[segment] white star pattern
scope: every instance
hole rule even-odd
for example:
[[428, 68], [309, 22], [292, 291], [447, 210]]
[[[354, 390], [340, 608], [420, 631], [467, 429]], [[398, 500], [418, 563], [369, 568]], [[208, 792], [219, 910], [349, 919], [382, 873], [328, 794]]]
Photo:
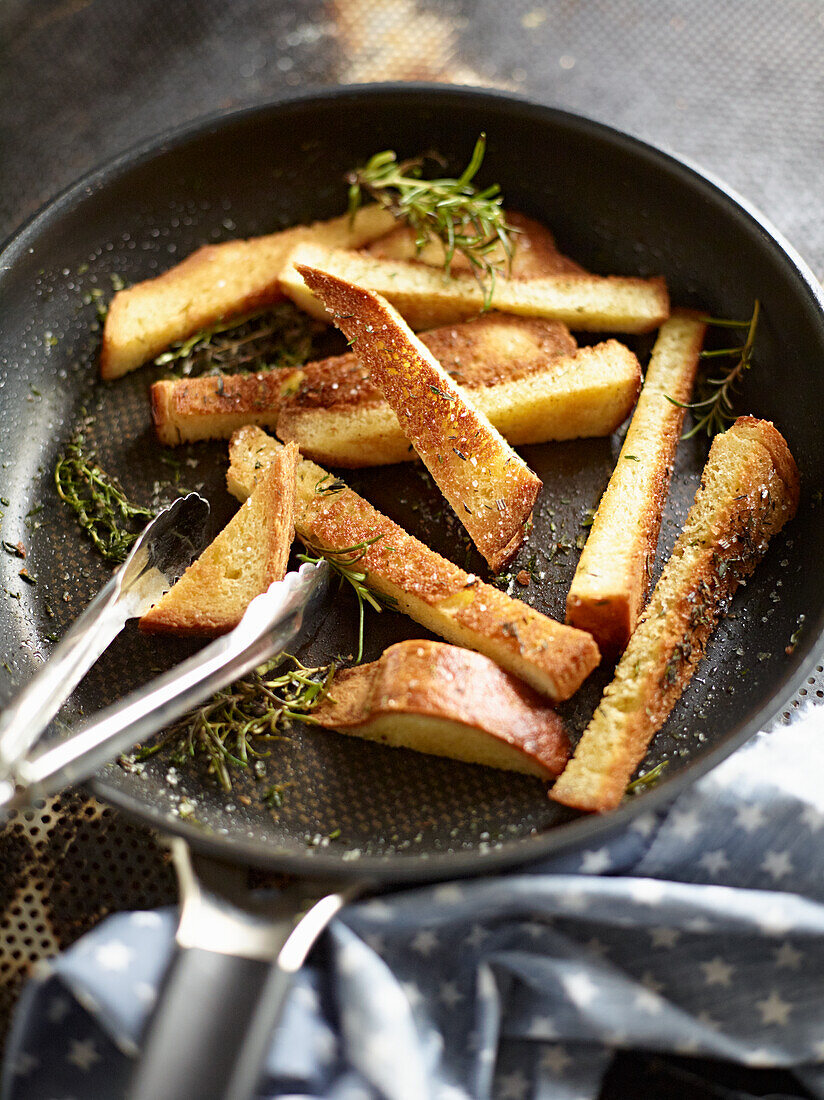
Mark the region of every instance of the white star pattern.
[[125, 944], [120, 941], [112, 941], [101, 945], [95, 950], [94, 955], [97, 964], [104, 970], [115, 972], [127, 970], [133, 960], [133, 951]]
[[552, 1039], [557, 1037], [557, 1028], [552, 1019], [548, 1016], [540, 1016], [534, 1018], [531, 1022], [527, 1031], [527, 1035], [532, 1038], [537, 1038]]
[[525, 1100], [529, 1087], [529, 1081], [521, 1070], [516, 1070], [512, 1073], [500, 1076], [498, 1080], [496, 1094], [499, 1100]]
[[649, 930], [652, 947], [673, 948], [680, 939], [682, 934], [678, 929], [664, 927], [656, 927]]
[[522, 927], [524, 932], [526, 932], [531, 938], [536, 939], [540, 938], [546, 930], [544, 925], [536, 921], [532, 921], [525, 923]]
[[691, 1054], [697, 1051], [700, 1045], [698, 1040], [691, 1036], [690, 1038], [677, 1042], [674, 1046], [675, 1053], [685, 1055]]
[[459, 991], [455, 982], [449, 981], [441, 984], [439, 988], [438, 998], [451, 1012], [464, 998], [464, 994]]
[[761, 869], [766, 873], [770, 874], [774, 881], [778, 881], [790, 874], [793, 869], [793, 865], [787, 849], [779, 852], [773, 851], [768, 851], [761, 865]]
[[592, 955], [598, 958], [604, 958], [608, 952], [608, 947], [601, 940], [594, 936], [583, 945], [591, 956]]
[[587, 907], [588, 901], [584, 893], [578, 890], [569, 890], [564, 892], [560, 899], [560, 903], [565, 909], [578, 912], [582, 911]]
[[762, 826], [766, 820], [763, 809], [757, 805], [746, 805], [739, 807], [736, 813], [735, 820], [735, 824], [749, 834]]
[[558, 1076], [562, 1075], [568, 1067], [572, 1064], [572, 1060], [567, 1053], [565, 1047], [559, 1044], [555, 1044], [547, 1048], [542, 1054], [540, 1060], [541, 1067], [548, 1070]]
[[813, 1052], [817, 1060], [824, 1061], [824, 1039], [823, 1039], [816, 1042], [813, 1046]]
[[710, 1029], [716, 1029], [720, 1026], [718, 1021], [713, 1018], [709, 1012], [703, 1011], [696, 1016], [697, 1022]]
[[698, 865], [703, 868], [712, 876], [716, 877], [729, 867], [729, 860], [725, 852], [721, 849], [715, 849], [704, 853], [698, 861]]
[[699, 934], [705, 933], [711, 930], [713, 926], [711, 922], [706, 917], [697, 917], [685, 922], [685, 927], [688, 931]]
[[136, 984], [135, 989], [135, 995], [140, 1003], [145, 1006], [151, 1007], [157, 999], [157, 992], [154, 986], [146, 982], [141, 982]]
[[585, 972], [581, 972], [564, 975], [562, 979], [564, 987], [573, 1001], [582, 1006], [587, 1006], [593, 1001], [598, 991], [596, 986]]
[[162, 924], [162, 919], [158, 913], [150, 910], [134, 912], [131, 918], [131, 923], [136, 927], [154, 928]]
[[760, 1014], [764, 1025], [775, 1024], [782, 1027], [786, 1025], [793, 1006], [781, 998], [777, 991], [773, 990], [768, 998], [755, 1002]]
[[471, 926], [469, 934], [466, 937], [464, 942], [468, 945], [474, 948], [479, 947], [490, 934], [482, 925], [476, 923]]
[[662, 1011], [665, 1003], [658, 992], [664, 987], [648, 972], [641, 978], [641, 982], [644, 987], [635, 995], [634, 1006], [641, 1011], [656, 1015]]
[[29, 1053], [24, 1051], [19, 1054], [13, 1066], [12, 1071], [14, 1076], [25, 1077], [39, 1067], [39, 1060], [34, 1057]]
[[61, 1022], [69, 1011], [70, 1006], [67, 999], [62, 997], [55, 997], [50, 1002], [47, 1011], [47, 1017], [50, 1022], [55, 1023]]
[[663, 884], [659, 881], [654, 879], [645, 879], [641, 878], [632, 882], [630, 888], [631, 895], [638, 903], [649, 905], [656, 905], [661, 901], [664, 895], [665, 891]]
[[612, 866], [612, 861], [611, 857], [606, 849], [602, 849], [588, 850], [584, 852], [579, 869], [581, 873], [588, 874], [599, 874], [609, 870]]
[[700, 967], [704, 974], [705, 983], [709, 986], [716, 985], [729, 986], [735, 970], [733, 966], [720, 957], [716, 957], [711, 960], [700, 963]]
[[824, 814], [815, 807], [807, 805], [800, 815], [801, 822], [813, 833], [820, 831], [824, 824]]
[[789, 942], [785, 942], [774, 952], [776, 965], [779, 968], [798, 969], [802, 959], [802, 953], [794, 948]]
[[767, 907], [757, 920], [759, 928], [766, 934], [770, 935], [783, 936], [789, 931], [792, 925], [783, 906], [778, 902]]
[[421, 930], [416, 935], [411, 942], [412, 949], [425, 956], [429, 956], [439, 945], [439, 941], [435, 933], [430, 930]]
[[650, 814], [640, 814], [631, 824], [629, 828], [643, 836], [648, 836], [652, 833], [656, 826], [656, 818]]
[[769, 1051], [764, 1048], [758, 1048], [744, 1055], [744, 1059], [745, 1064], [755, 1067], [768, 1067], [774, 1063], [774, 1058]]
[[76, 1040], [71, 1040], [70, 1050], [66, 1060], [83, 1072], [88, 1072], [92, 1066], [101, 1060], [101, 1055], [97, 1052], [93, 1040], [90, 1039], [82, 1041]]
[[669, 823], [675, 836], [684, 841], [689, 841], [693, 839], [701, 829], [701, 823], [694, 811], [675, 811], [671, 816]]
[[385, 937], [379, 933], [366, 933], [363, 938], [365, 943], [377, 954], [383, 955], [386, 950]]
[[446, 905], [458, 904], [464, 900], [464, 892], [457, 884], [446, 884], [436, 888], [433, 893], [433, 899], [437, 904]]

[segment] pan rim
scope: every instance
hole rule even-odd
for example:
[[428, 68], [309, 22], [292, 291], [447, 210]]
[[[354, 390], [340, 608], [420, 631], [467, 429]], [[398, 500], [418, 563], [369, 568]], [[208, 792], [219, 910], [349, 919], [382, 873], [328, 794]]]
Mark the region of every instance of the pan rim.
[[[308, 876], [334, 874], [383, 882], [435, 881], [511, 869], [575, 850], [596, 838], [602, 843], [612, 833], [625, 828], [638, 814], [658, 811], [767, 725], [782, 710], [819, 663], [824, 637], [824, 610], [810, 627], [803, 653], [792, 671], [787, 671], [755, 714], [722, 736], [719, 743], [653, 789], [604, 816], [581, 816], [545, 832], [506, 841], [500, 848], [407, 855], [366, 855], [350, 863], [331, 849], [308, 849], [303, 854], [242, 837], [206, 833], [109, 784], [100, 774], [87, 784], [94, 794], [136, 821], [183, 838], [196, 850], [216, 857]], [[13, 273], [14, 262], [51, 222], [83, 199], [140, 166], [214, 130], [285, 108], [367, 97], [374, 100], [406, 99], [485, 103], [492, 109], [518, 108], [526, 117], [549, 120], [584, 133], [589, 132], [682, 176], [689, 186], [703, 186], [745, 215], [761, 231], [802, 284], [824, 323], [824, 293], [805, 261], [767, 217], [725, 182], [689, 160], [604, 123], [576, 113], [538, 103], [526, 96], [494, 89], [433, 84], [388, 82], [338, 87], [312, 87], [285, 93], [270, 101], [213, 113], [166, 130], [134, 145], [71, 183], [23, 222], [0, 247], [0, 284]]]

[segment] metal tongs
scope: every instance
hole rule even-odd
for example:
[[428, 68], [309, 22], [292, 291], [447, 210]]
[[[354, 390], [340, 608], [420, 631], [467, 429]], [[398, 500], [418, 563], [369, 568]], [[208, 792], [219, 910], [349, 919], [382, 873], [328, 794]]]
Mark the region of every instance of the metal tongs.
[[209, 504], [194, 492], [165, 509], [146, 528], [123, 563], [62, 639], [49, 660], [0, 716], [0, 809], [18, 808], [91, 776], [100, 766], [171, 723], [211, 695], [275, 656], [298, 635], [308, 614], [316, 609], [329, 586], [329, 563], [302, 566], [253, 600], [236, 629], [204, 647], [194, 656], [125, 697], [73, 732], [70, 737], [33, 755], [29, 754], [66, 698], [131, 618], [142, 615], [176, 580], [204, 547]]

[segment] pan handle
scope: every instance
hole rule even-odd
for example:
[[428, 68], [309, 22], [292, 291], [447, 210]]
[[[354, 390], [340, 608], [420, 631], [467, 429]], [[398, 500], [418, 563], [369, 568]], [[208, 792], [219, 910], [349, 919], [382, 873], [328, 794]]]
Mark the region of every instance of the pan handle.
[[247, 888], [245, 869], [193, 855], [182, 840], [174, 839], [171, 846], [182, 893], [182, 911], [176, 939], [176, 952], [144, 1039], [143, 1050], [127, 1096], [132, 1100], [252, 1100], [271, 1036], [277, 1024], [291, 980], [328, 922], [360, 888], [334, 882], [328, 892], [320, 882], [294, 880], [276, 895], [258, 900]]

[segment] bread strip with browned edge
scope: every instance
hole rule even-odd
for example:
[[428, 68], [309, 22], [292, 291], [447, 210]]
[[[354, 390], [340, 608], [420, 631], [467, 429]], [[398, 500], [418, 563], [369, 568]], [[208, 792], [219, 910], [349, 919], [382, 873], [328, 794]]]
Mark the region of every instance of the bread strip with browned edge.
[[[296, 532], [306, 544], [327, 551], [339, 551], [376, 539], [358, 560], [357, 568], [366, 572], [366, 585], [423, 626], [451, 642], [483, 653], [554, 701], [570, 697], [600, 660], [598, 649], [590, 635], [558, 623], [460, 569], [411, 536], [350, 489], [331, 484], [326, 470], [303, 458], [297, 468]], [[255, 427], [236, 431], [230, 446], [229, 491], [243, 501], [282, 444]]]
[[285, 575], [291, 546], [294, 540], [295, 474], [299, 455], [297, 446], [292, 444], [277, 453], [253, 492], [228, 524], [174, 585], [139, 621], [140, 630], [152, 633], [170, 633], [178, 635], [215, 635], [225, 633], [237, 626], [251, 601]]
[[480, 653], [434, 641], [407, 640], [388, 647], [377, 661], [336, 672], [329, 694], [312, 713], [313, 724], [387, 745], [552, 779], [561, 772], [569, 756], [569, 743], [562, 720], [538, 693]]
[[[229, 438], [235, 429], [250, 423], [274, 429], [280, 409], [294, 397], [300, 408], [314, 409], [346, 404], [357, 407], [379, 404], [393, 418], [380, 391], [369, 383], [369, 371], [360, 364], [356, 353], [348, 353], [304, 364], [301, 368], [268, 370], [256, 373], [214, 375], [159, 381], [151, 386], [154, 426], [160, 442], [170, 445], [202, 439]], [[565, 325], [555, 322], [490, 312], [470, 322], [433, 330], [420, 337], [457, 381], [472, 389], [541, 371], [558, 358], [576, 352], [576, 342]], [[403, 448], [410, 446], [404, 437]]]
[[523, 540], [542, 483], [472, 402], [469, 393], [460, 389], [425, 345], [417, 338], [397, 311], [381, 296], [316, 269], [299, 265], [298, 269], [310, 288], [322, 298], [336, 323], [357, 349], [357, 354], [399, 420], [402, 429], [492, 570], [497, 572], [515, 555]]
[[[360, 252], [330, 249], [303, 243], [294, 250], [284, 267], [280, 282], [285, 293], [310, 315], [325, 320], [323, 306], [307, 287], [296, 269], [296, 264], [320, 269], [342, 280], [379, 293], [395, 306], [414, 331], [465, 320], [483, 310], [486, 294], [472, 275], [464, 273], [453, 275], [419, 263], [376, 259]], [[638, 333], [655, 329], [669, 316], [669, 298], [664, 280], [582, 274], [561, 274], [529, 279], [496, 278], [491, 305], [501, 311], [562, 321], [574, 330]]]
[[[586, 274], [585, 269], [559, 251], [552, 234], [547, 227], [537, 221], [517, 212], [505, 211], [507, 223], [516, 231], [509, 236], [513, 246], [512, 264], [507, 271], [506, 255], [500, 243], [484, 255], [488, 261], [502, 265], [502, 269], [513, 278], [532, 278], [554, 274]], [[391, 231], [365, 247], [363, 251], [376, 258], [421, 262], [433, 267], [443, 268], [445, 263], [445, 247], [438, 238], [433, 238], [419, 250], [416, 244], [417, 234], [411, 227], [399, 224]], [[454, 274], [472, 271], [469, 260], [460, 252], [456, 251], [451, 260], [450, 271]]]
[[662, 511], [668, 495], [675, 453], [686, 413], [682, 405], [690, 401], [706, 325], [694, 314], [678, 311], [660, 328], [642, 388], [620, 455], [591, 527], [566, 601], [566, 621], [593, 634], [603, 653], [621, 653], [637, 623], [646, 598], [660, 530]]
[[771, 423], [745, 416], [713, 441], [701, 484], [683, 530], [646, 609], [567, 768], [550, 792], [553, 799], [580, 810], [605, 811], [618, 805], [634, 770], [643, 758], [648, 745], [689, 682], [706, 647], [707, 640], [739, 584], [752, 572], [772, 537], [796, 512], [799, 494], [798, 470], [784, 439]]
[[[489, 373], [476, 369], [467, 356], [460, 356], [460, 369], [450, 370], [452, 359], [424, 334], [421, 338], [478, 409], [512, 446], [608, 435], [626, 419], [636, 401], [642, 380], [641, 367], [632, 352], [616, 340], [581, 348], [569, 355], [542, 359], [514, 348], [514, 357], [501, 372]], [[368, 372], [356, 362], [321, 379], [308, 370], [296, 393], [283, 401], [276, 430], [280, 439], [297, 441], [303, 454], [319, 462], [349, 468], [389, 464], [417, 459], [418, 455], [402, 431], [396, 415], [368, 380]], [[483, 323], [491, 314], [452, 329], [433, 330], [446, 333]], [[521, 318], [523, 324], [550, 324], [554, 323]]]
[[327, 247], [356, 248], [388, 232], [395, 223], [392, 214], [375, 204], [361, 209], [353, 222], [347, 215], [254, 238], [206, 245], [161, 275], [119, 291], [111, 300], [105, 321], [100, 364], [102, 378], [113, 379], [147, 362], [174, 342], [182, 340], [209, 326], [270, 304], [284, 297], [278, 280], [286, 258], [298, 242], [308, 240]]

